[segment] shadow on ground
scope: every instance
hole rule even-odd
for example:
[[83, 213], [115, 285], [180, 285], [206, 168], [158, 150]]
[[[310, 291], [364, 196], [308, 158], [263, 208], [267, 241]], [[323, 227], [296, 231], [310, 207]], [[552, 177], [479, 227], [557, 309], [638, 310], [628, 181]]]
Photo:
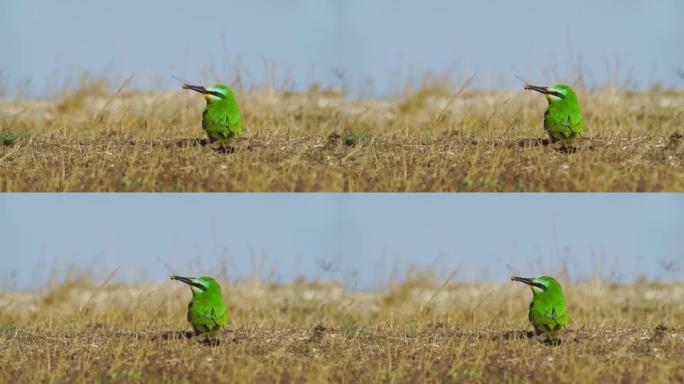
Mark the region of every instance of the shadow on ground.
[[151, 333], [142, 333], [134, 335], [139, 339], [154, 341], [194, 340], [199, 342], [204, 345], [211, 346], [218, 346], [224, 343], [230, 342], [237, 343], [238, 341], [237, 337], [234, 331], [230, 330], [226, 330], [212, 338], [198, 335], [191, 331], [166, 331]]
[[[580, 337], [577, 331], [571, 329], [567, 329], [555, 336], [551, 336], [539, 335], [531, 331], [506, 331], [492, 335], [491, 340], [521, 340], [526, 339], [532, 341], [536, 341], [546, 345], [550, 345], [555, 346], [570, 343], [578, 343], [582, 341], [583, 337]], [[585, 339], [588, 335], [584, 337]]]

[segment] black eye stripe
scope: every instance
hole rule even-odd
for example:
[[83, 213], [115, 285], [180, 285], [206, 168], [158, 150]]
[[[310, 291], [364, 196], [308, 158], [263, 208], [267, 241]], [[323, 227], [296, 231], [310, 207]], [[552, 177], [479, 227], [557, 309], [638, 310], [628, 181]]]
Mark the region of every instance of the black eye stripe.
[[206, 290], [206, 287], [205, 287], [201, 284], [193, 282], [189, 285], [193, 285], [192, 286], [202, 290], [204, 290], [202, 291]]

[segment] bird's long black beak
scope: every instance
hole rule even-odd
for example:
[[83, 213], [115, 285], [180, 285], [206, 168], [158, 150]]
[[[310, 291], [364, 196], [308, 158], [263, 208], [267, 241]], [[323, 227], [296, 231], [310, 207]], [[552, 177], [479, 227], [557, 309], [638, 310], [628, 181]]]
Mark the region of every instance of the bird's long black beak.
[[543, 94], [548, 94], [549, 92], [548, 88], [540, 86], [536, 86], [528, 84], [526, 84], [524, 88], [526, 90], [531, 90], [539, 92]]
[[552, 95], [561, 98], [563, 98], [564, 95], [558, 92], [552, 91], [547, 87], [531, 85], [530, 84], [526, 84], [524, 88], [526, 90], [531, 90], [547, 95]]
[[202, 86], [187, 84], [183, 84], [181, 89], [185, 89], [192, 90], [199, 93], [212, 95], [221, 98], [225, 97], [220, 93], [215, 91], [211, 91]]
[[199, 289], [203, 290], [205, 289], [203, 285], [194, 282], [194, 278], [189, 277], [185, 277], [174, 275], [170, 277], [171, 280], [175, 280], [180, 281], [193, 287], [199, 288]]
[[530, 286], [536, 287], [541, 289], [545, 289], [545, 286], [539, 283], [533, 282], [535, 281], [531, 278], [527, 278], [515, 276], [511, 277], [511, 280], [521, 282]]

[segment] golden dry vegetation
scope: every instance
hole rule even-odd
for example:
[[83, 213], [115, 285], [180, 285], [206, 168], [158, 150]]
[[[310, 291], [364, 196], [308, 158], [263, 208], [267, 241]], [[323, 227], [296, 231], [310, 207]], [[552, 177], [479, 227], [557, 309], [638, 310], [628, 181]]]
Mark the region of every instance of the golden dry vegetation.
[[230, 151], [220, 151], [206, 144], [200, 122], [204, 102], [197, 94], [180, 91], [145, 93], [123, 90], [111, 91], [96, 81], [52, 99], [1, 99], [0, 104], [0, 190], [5, 191], [684, 191], [684, 146], [683, 142], [684, 90], [651, 89], [640, 93], [615, 89], [580, 90], [579, 94], [584, 110], [588, 133], [572, 154], [545, 144], [542, 122], [546, 101], [539, 95], [521, 90], [508, 92], [454, 91], [436, 81], [396, 98], [347, 98], [337, 91], [317, 88], [295, 93], [270, 89], [236, 90], [247, 132]]
[[29, 382], [201, 382], [205, 383], [268, 382], [356, 383], [401, 382], [543, 383], [684, 382], [684, 284], [640, 281], [626, 286], [596, 281], [564, 283], [571, 316], [571, 328], [555, 343], [528, 337], [527, 306], [531, 293], [524, 286], [509, 282], [476, 285], [461, 283], [439, 284], [428, 278], [414, 278], [373, 291], [346, 290], [340, 284], [300, 281], [292, 284], [276, 285], [255, 281], [223, 283], [224, 295], [230, 311], [232, 324], [216, 343], [207, 343], [200, 337], [189, 337], [184, 313], [191, 293], [183, 286], [171, 282], [145, 285], [104, 284], [73, 276], [62, 283], [34, 291], [5, 291], [0, 294], [0, 382], [14, 383]]

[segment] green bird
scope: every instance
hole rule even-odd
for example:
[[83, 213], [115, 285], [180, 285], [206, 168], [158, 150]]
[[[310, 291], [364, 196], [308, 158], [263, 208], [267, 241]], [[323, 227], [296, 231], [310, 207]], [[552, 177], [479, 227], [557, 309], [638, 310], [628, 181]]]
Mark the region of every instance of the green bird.
[[534, 327], [537, 334], [551, 335], [555, 335], [557, 331], [566, 327], [569, 323], [568, 312], [561, 286], [553, 277], [547, 276], [543, 276], [536, 278], [525, 278], [516, 276], [511, 278], [512, 281], [517, 281], [530, 285], [533, 295], [529, 308], [529, 313], [528, 318]]
[[577, 137], [581, 136], [585, 130], [584, 121], [577, 96], [574, 90], [569, 86], [564, 84], [560, 84], [550, 87], [535, 86], [527, 84], [524, 88], [527, 90], [531, 90], [539, 92], [545, 95], [548, 101], [548, 107], [544, 116], [544, 128], [549, 135], [553, 143], [560, 142], [565, 145], [571, 145]]
[[205, 99], [207, 104], [203, 112], [202, 125], [211, 143], [215, 143], [226, 146], [230, 145], [234, 137], [239, 136], [242, 132], [242, 121], [240, 112], [233, 92], [227, 85], [219, 84], [209, 88], [187, 84], [183, 84], [182, 88], [192, 90], [201, 93]]
[[228, 323], [228, 313], [224, 303], [220, 285], [212, 278], [208, 276], [204, 276], [196, 278], [178, 276], [174, 275], [170, 280], [177, 280], [189, 285], [193, 296], [188, 306], [187, 318], [194, 330], [196, 335], [204, 335], [209, 337], [213, 336]]

